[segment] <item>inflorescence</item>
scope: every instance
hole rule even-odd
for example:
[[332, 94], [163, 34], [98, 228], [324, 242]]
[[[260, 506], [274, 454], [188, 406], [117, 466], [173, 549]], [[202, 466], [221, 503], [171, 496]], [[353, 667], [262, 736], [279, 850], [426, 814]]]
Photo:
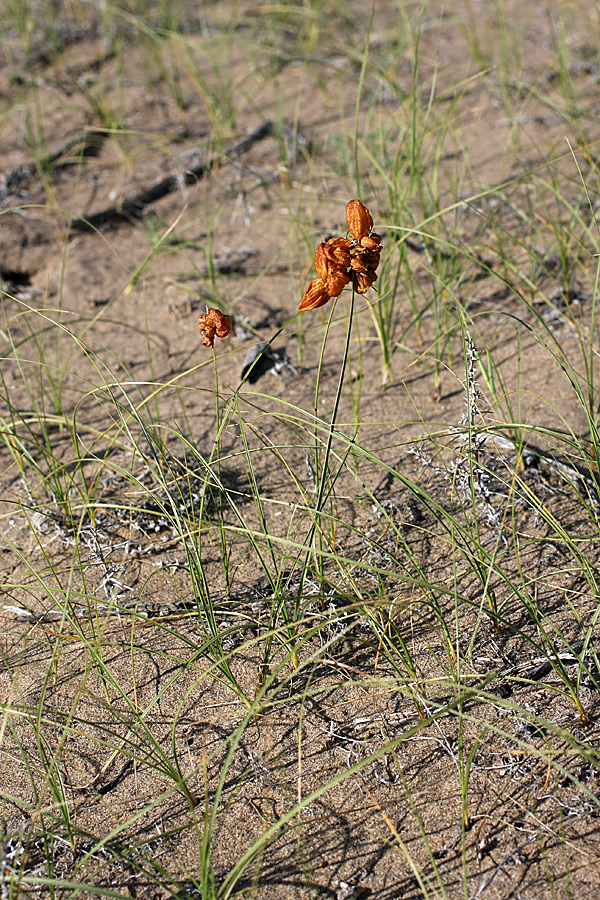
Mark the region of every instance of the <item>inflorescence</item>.
[[373, 220], [369, 210], [356, 198], [347, 204], [346, 219], [351, 238], [333, 237], [317, 246], [315, 254], [315, 267], [318, 277], [308, 284], [298, 310], [303, 311], [315, 309], [324, 305], [331, 299], [338, 296], [346, 285], [352, 282], [357, 293], [364, 294], [377, 278], [376, 272], [379, 262], [382, 242], [380, 236], [373, 231]]

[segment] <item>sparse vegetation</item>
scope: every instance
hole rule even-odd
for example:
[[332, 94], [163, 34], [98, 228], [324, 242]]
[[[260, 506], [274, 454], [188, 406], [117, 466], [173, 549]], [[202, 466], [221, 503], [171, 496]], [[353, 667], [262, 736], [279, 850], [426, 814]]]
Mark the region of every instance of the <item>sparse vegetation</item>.
[[58, 3], [4, 2], [1, 63], [0, 246], [0, 518], [2, 662], [0, 889], [3, 897], [337, 898], [572, 897], [596, 887], [600, 757], [598, 742], [599, 497], [598, 299], [598, 10], [590, 0], [535, 6], [463, 0], [433, 4], [281, 3]]

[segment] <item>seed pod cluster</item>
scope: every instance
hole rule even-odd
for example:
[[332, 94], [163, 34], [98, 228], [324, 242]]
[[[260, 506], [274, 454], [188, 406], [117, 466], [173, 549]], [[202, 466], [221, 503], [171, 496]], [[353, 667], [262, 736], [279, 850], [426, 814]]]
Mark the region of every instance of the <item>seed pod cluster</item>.
[[230, 316], [224, 315], [219, 309], [209, 308], [206, 313], [198, 315], [198, 329], [203, 338], [203, 347], [210, 348], [214, 346], [215, 337], [224, 338], [230, 333], [232, 326], [232, 320]]
[[318, 277], [312, 280], [305, 291], [298, 310], [305, 311], [315, 309], [324, 305], [331, 299], [338, 296], [346, 285], [352, 281], [357, 293], [364, 294], [377, 278], [376, 272], [379, 262], [381, 247], [381, 237], [373, 231], [373, 221], [369, 210], [356, 198], [347, 204], [346, 215], [348, 228], [351, 238], [335, 237], [318, 245], [315, 254], [315, 269]]

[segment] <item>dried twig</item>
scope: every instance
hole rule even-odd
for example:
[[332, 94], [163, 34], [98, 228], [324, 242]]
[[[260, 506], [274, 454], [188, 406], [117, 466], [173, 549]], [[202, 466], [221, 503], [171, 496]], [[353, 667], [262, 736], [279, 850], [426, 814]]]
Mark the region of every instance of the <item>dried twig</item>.
[[177, 191], [184, 185], [193, 185], [200, 181], [220, 161], [237, 155], [248, 150], [256, 143], [274, 133], [272, 121], [267, 121], [248, 135], [231, 146], [223, 155], [198, 164], [183, 172], [169, 175], [142, 191], [127, 196], [120, 202], [90, 215], [73, 218], [69, 224], [69, 234], [93, 230], [105, 226], [116, 227], [124, 222], [131, 223], [139, 219], [147, 206], [169, 194]]

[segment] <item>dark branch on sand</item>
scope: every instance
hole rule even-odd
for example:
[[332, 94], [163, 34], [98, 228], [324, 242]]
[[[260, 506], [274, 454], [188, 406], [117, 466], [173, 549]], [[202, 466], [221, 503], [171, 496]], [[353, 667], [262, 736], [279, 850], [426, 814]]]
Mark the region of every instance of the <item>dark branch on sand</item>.
[[184, 185], [193, 185], [200, 181], [216, 164], [224, 159], [238, 155], [248, 150], [256, 143], [273, 134], [273, 124], [268, 120], [244, 138], [238, 141], [221, 156], [195, 166], [182, 173], [178, 173], [167, 176], [151, 186], [137, 193], [129, 195], [121, 202], [89, 215], [72, 219], [69, 224], [70, 233], [82, 232], [109, 226], [115, 227], [126, 222], [130, 224], [140, 219], [145, 208], [152, 203], [180, 189]]

